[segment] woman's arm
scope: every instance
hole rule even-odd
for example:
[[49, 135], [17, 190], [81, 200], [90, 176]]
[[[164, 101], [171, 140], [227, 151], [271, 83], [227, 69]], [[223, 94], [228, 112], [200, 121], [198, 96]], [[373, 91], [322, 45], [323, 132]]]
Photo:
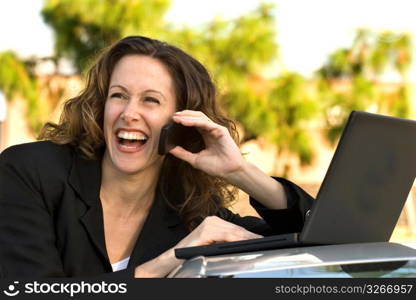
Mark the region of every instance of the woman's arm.
[[288, 206], [286, 194], [282, 184], [266, 174], [254, 165], [248, 162], [244, 162], [240, 169], [226, 175], [225, 179], [231, 184], [241, 189], [269, 209], [286, 209]]
[[208, 217], [188, 235], [172, 248], [166, 251], [159, 256], [147, 262], [136, 267], [134, 274], [135, 277], [164, 277], [167, 275], [184, 261], [175, 257], [174, 249], [177, 248], [199, 246], [209, 245], [218, 242], [230, 242], [250, 239], [261, 238], [262, 236], [251, 232], [242, 227], [226, 221], [215, 216]]
[[241, 154], [239, 149], [226, 128], [210, 120], [206, 115], [199, 111], [186, 110], [177, 113], [173, 116], [173, 120], [185, 126], [191, 126], [196, 127], [203, 137], [206, 147], [207, 148], [198, 153], [192, 153], [178, 146], [171, 150], [170, 153], [183, 160], [189, 163], [194, 167], [203, 171], [211, 175], [223, 178], [233, 185], [241, 189], [269, 209], [284, 209], [288, 208], [288, 198], [281, 183], [267, 175], [255, 166], [245, 161]]

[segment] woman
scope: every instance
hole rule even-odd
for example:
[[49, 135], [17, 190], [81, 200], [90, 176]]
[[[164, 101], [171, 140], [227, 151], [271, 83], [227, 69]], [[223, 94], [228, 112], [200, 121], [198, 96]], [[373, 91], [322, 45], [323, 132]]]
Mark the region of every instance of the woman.
[[[305, 211], [310, 207], [311, 198], [293, 183], [280, 178], [271, 178], [243, 159], [235, 141], [237, 136], [235, 126], [217, 108], [215, 88], [206, 69], [197, 61], [176, 47], [144, 37], [132, 36], [123, 39], [103, 52], [89, 72], [85, 90], [78, 96], [66, 102], [59, 124], [47, 123], [41, 134], [43, 141], [10, 147], [0, 155], [0, 263], [3, 276], [39, 276], [43, 277], [76, 276], [95, 276], [106, 273], [110, 276], [163, 277], [182, 262], [174, 257], [174, 249], [220, 242], [256, 238], [269, 234], [298, 231], [302, 228]], [[197, 128], [203, 138], [192, 152], [178, 146], [162, 157], [157, 151], [161, 127], [170, 121]], [[226, 186], [230, 184], [250, 194], [252, 204], [264, 219], [237, 216], [224, 207], [235, 196]]]

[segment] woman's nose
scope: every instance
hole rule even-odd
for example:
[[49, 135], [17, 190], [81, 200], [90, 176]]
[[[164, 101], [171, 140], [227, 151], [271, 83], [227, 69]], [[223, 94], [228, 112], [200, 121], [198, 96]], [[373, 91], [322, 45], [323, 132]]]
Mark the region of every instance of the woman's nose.
[[126, 122], [130, 122], [139, 120], [141, 118], [139, 109], [132, 100], [131, 102], [127, 104], [124, 110], [121, 115], [121, 119]]

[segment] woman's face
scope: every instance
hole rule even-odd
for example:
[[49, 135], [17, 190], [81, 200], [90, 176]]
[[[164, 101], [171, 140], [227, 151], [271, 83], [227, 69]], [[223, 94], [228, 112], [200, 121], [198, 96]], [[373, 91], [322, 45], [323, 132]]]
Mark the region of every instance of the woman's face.
[[163, 159], [157, 152], [160, 131], [162, 126], [169, 122], [176, 109], [176, 102], [173, 81], [165, 65], [160, 61], [151, 57], [140, 55], [128, 55], [121, 58], [115, 66], [110, 79], [109, 90], [105, 106], [104, 117], [104, 132], [106, 147], [104, 162], [124, 173], [133, 174], [149, 168], [160, 168]]

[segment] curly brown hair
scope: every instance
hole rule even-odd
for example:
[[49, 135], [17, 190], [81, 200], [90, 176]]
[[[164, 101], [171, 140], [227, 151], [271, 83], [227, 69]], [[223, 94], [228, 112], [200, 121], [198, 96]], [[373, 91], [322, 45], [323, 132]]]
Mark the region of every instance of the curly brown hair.
[[[111, 75], [116, 64], [123, 56], [136, 54], [149, 56], [160, 60], [168, 69], [173, 79], [177, 104], [177, 111], [187, 109], [201, 111], [213, 121], [227, 128], [234, 140], [238, 143], [238, 135], [235, 124], [220, 109], [216, 99], [217, 95], [215, 86], [206, 68], [195, 59], [180, 49], [167, 43], [141, 36], [130, 36], [122, 39], [103, 51], [89, 70], [86, 77], [86, 87], [78, 96], [66, 101], [58, 124], [48, 122], [42, 129], [39, 139], [46, 139], [59, 144], [69, 144], [79, 149], [84, 156], [89, 159], [97, 159], [101, 158], [105, 144], [103, 132], [103, 119], [105, 102], [107, 97], [110, 79]], [[195, 168], [170, 154], [167, 154], [162, 165], [158, 186], [169, 206], [177, 210], [187, 228], [192, 231], [206, 216], [221, 213], [221, 209], [235, 199], [236, 189], [230, 188], [225, 180], [207, 174]], [[203, 144], [199, 144], [197, 148], [203, 148]]]

